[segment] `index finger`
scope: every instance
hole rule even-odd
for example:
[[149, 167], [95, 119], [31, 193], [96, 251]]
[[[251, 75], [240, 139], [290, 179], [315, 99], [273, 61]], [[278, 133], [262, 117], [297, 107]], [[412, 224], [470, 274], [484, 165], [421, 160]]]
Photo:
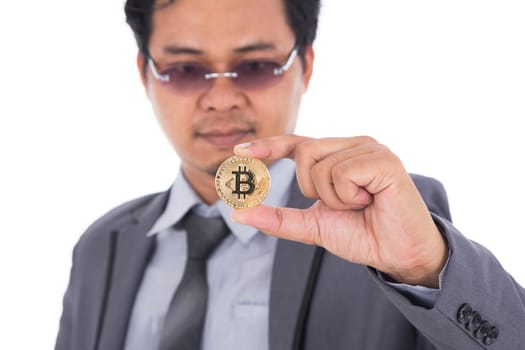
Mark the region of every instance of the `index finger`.
[[[376, 140], [367, 136], [362, 136], [342, 138], [330, 138], [316, 139], [294, 135], [284, 135], [255, 140], [249, 143], [238, 145], [234, 148], [234, 153], [239, 156], [256, 158], [268, 163], [283, 158], [290, 158], [296, 162], [296, 176], [300, 189], [305, 196], [314, 199], [320, 199], [335, 209], [347, 208], [349, 203], [343, 203], [334, 186], [335, 181], [333, 173], [334, 166], [344, 161], [349, 157], [361, 155], [370, 152], [370, 147], [364, 147], [371, 144], [377, 144]], [[359, 185], [347, 180], [345, 189], [353, 193], [359, 193]]]
[[295, 151], [297, 145], [307, 141], [312, 140], [312, 138], [290, 134], [288, 135], [276, 136], [259, 139], [248, 143], [239, 144], [234, 147], [234, 151], [235, 155], [243, 157], [251, 157], [271, 162], [284, 158], [295, 159]]
[[294, 160], [298, 160], [296, 151], [300, 144], [302, 148], [300, 157], [309, 166], [318, 162], [327, 156], [344, 149], [357, 147], [366, 144], [378, 142], [374, 139], [367, 136], [360, 136], [341, 138], [327, 138], [319, 139], [291, 134], [276, 136], [258, 139], [247, 143], [239, 144], [234, 147], [234, 151], [235, 155], [243, 157], [251, 157], [270, 162], [284, 158], [288, 158]]

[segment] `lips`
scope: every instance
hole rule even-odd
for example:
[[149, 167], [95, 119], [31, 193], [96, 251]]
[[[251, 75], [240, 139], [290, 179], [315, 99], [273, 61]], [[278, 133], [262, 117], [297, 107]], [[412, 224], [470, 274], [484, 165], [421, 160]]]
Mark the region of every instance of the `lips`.
[[230, 129], [232, 130], [220, 131], [216, 130], [207, 132], [198, 133], [197, 136], [214, 146], [221, 147], [232, 147], [243, 141], [244, 138], [250, 134], [253, 134], [254, 130]]

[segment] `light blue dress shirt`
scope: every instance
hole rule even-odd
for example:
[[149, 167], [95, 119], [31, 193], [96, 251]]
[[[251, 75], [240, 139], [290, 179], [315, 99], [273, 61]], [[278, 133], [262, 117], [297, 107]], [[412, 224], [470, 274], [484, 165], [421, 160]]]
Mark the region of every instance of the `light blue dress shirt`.
[[[180, 221], [188, 210], [197, 205], [195, 209], [200, 215], [210, 217], [222, 216], [232, 233], [221, 243], [208, 260], [207, 264], [209, 292], [207, 313], [203, 336], [203, 350], [234, 349], [267, 350], [269, 346], [268, 340], [269, 300], [271, 273], [277, 239], [263, 234], [251, 227], [233, 223], [230, 218], [232, 209], [220, 200], [210, 206], [204, 205], [181, 173], [172, 186], [166, 209], [147, 235], [156, 235], [157, 248], [147, 268], [136, 298], [129, 325], [125, 348], [127, 350], [157, 349], [166, 313], [172, 296], [182, 277], [187, 254], [186, 231], [174, 228], [174, 224]], [[274, 206], [284, 206], [288, 199], [288, 189], [295, 173], [294, 162], [287, 160], [280, 160], [269, 168], [273, 184], [264, 204]]]
[[[166, 209], [147, 234], [156, 236], [157, 244], [155, 254], [147, 267], [132, 310], [125, 346], [125, 350], [158, 349], [162, 329], [171, 298], [182, 277], [187, 254], [186, 233], [184, 229], [178, 229], [173, 226], [180, 221], [189, 210], [196, 210], [199, 215], [209, 217], [222, 216], [232, 233], [219, 246], [207, 261], [207, 276], [209, 288], [208, 307], [203, 335], [202, 350], [228, 350], [235, 349], [268, 350], [269, 346], [268, 328], [269, 324], [269, 306], [271, 274], [277, 239], [263, 234], [251, 227], [233, 223], [230, 218], [232, 209], [220, 200], [209, 206], [203, 203], [195, 193], [181, 172], [172, 186]], [[270, 167], [272, 182], [271, 190], [263, 204], [274, 206], [285, 206], [288, 200], [290, 185], [295, 175], [295, 164], [288, 160], [280, 160]], [[392, 283], [388, 283], [424, 306], [431, 306], [437, 298], [439, 290]]]

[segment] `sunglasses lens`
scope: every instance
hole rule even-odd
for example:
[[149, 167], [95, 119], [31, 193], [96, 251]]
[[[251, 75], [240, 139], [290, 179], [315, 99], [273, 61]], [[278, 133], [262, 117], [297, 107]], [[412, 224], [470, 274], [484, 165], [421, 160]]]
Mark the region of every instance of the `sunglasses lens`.
[[253, 89], [258, 89], [266, 87], [276, 83], [281, 79], [282, 75], [278, 75], [274, 74], [274, 70], [280, 67], [279, 63], [268, 61], [251, 61], [242, 63], [233, 68], [234, 73], [235, 72], [239, 74], [234, 80], [234, 82], [239, 88], [248, 90]]
[[[206, 78], [206, 76], [216, 74], [219, 76], [230, 77], [219, 73], [210, 74], [210, 70], [204, 66], [196, 63], [177, 63], [158, 73], [162, 76], [168, 77], [167, 81], [162, 82], [165, 86], [176, 92], [188, 93], [204, 91], [208, 89], [212, 86], [215, 77]], [[249, 61], [241, 63], [233, 67], [231, 71], [236, 74], [232, 81], [238, 88], [246, 90], [253, 90], [267, 87], [276, 83], [282, 78], [282, 74], [275, 74], [276, 69], [282, 67], [278, 62], [258, 60], [260, 61]]]
[[169, 76], [169, 81], [165, 83], [170, 88], [178, 92], [186, 92], [201, 91], [211, 87], [212, 81], [204, 78], [205, 75], [209, 73], [209, 70], [203, 66], [193, 63], [181, 63], [173, 65], [160, 73]]

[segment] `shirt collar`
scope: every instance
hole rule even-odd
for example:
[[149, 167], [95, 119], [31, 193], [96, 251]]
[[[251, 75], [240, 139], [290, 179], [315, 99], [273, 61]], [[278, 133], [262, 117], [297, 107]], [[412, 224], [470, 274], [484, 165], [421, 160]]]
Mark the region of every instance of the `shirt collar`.
[[[235, 223], [230, 218], [233, 209], [226, 205], [223, 201], [219, 200], [210, 205], [203, 203], [186, 179], [182, 171], [180, 171], [170, 190], [168, 202], [164, 211], [147, 234], [149, 236], [155, 235], [179, 222], [189, 210], [193, 208], [199, 215], [207, 217], [213, 217], [222, 216], [224, 220], [232, 232], [242, 243], [246, 243], [257, 234], [258, 230], [252, 227]], [[271, 179], [271, 187], [268, 195], [263, 204], [268, 206], [279, 207], [286, 205], [289, 193], [288, 188], [295, 175], [295, 163], [287, 159], [282, 159], [272, 164], [269, 168]]]

